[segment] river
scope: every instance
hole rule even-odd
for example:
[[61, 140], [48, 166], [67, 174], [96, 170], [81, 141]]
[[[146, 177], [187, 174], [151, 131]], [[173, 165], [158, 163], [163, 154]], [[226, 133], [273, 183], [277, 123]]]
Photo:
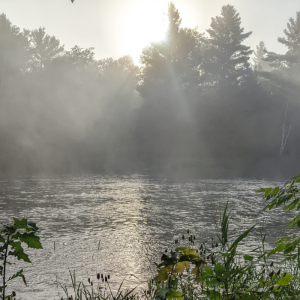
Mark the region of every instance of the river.
[[272, 244], [277, 237], [285, 233], [285, 225], [291, 214], [278, 209], [273, 211], [263, 211], [264, 204], [261, 195], [255, 192], [258, 188], [279, 185], [283, 183], [264, 180], [197, 180], [177, 181], [166, 178], [155, 178], [145, 175], [91, 175], [13, 178], [0, 180], [0, 223], [10, 222], [13, 217], [24, 218], [36, 222], [40, 230], [39, 234], [43, 246], [42, 250], [28, 250], [33, 264], [16, 262], [23, 268], [28, 285], [26, 288], [19, 277], [8, 288], [8, 293], [15, 289], [18, 299], [58, 299], [64, 294], [60, 284], [71, 285], [69, 270], [75, 270], [77, 279], [87, 284], [88, 277], [95, 282], [97, 273], [110, 274], [109, 282], [114, 291], [125, 278], [124, 287], [129, 288], [137, 286], [142, 287], [155, 269], [153, 262], [158, 261], [164, 250], [169, 247], [189, 229], [196, 237], [198, 241], [209, 239], [217, 230], [219, 207], [224, 207], [228, 201], [232, 216], [230, 228], [232, 234], [237, 234], [255, 224], [257, 225], [253, 233], [241, 247], [244, 252], [257, 246], [263, 233], [268, 233], [267, 242]]

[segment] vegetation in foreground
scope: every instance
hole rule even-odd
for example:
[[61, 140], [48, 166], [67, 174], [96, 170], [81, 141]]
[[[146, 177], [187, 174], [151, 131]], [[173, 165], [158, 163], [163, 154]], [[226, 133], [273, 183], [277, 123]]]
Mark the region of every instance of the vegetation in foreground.
[[[149, 281], [147, 290], [140, 294], [133, 290], [122, 290], [122, 283], [115, 295], [111, 290], [108, 281], [109, 277], [102, 274], [96, 274], [97, 282], [90, 281], [88, 286], [76, 281], [76, 274], [70, 272], [73, 290], [69, 292], [67, 286], [62, 286], [66, 296], [60, 300], [83, 300], [126, 300], [134, 299], [157, 300], [187, 300], [198, 299], [223, 300], [240, 299], [244, 300], [273, 299], [300, 299], [300, 279], [299, 275], [300, 257], [300, 236], [296, 234], [278, 239], [273, 250], [266, 250], [264, 244], [265, 236], [260, 246], [246, 253], [240, 253], [238, 246], [251, 232], [255, 225], [250, 228], [234, 239], [229, 234], [230, 213], [227, 204], [222, 212], [220, 209], [220, 231], [208, 241], [197, 244], [195, 235], [189, 231], [179, 239], [175, 240], [174, 247], [165, 251], [161, 258], [161, 263], [157, 264], [157, 275]], [[36, 233], [38, 229], [34, 223], [28, 223], [26, 219], [20, 220], [14, 218], [14, 225], [4, 225], [0, 233], [1, 275], [3, 279], [3, 284], [0, 288], [2, 293], [2, 299], [16, 299], [16, 292], [6, 296], [5, 290], [9, 281], [17, 277], [22, 277], [26, 285], [22, 269], [7, 280], [5, 276], [9, 257], [13, 256], [24, 261], [30, 262], [21, 245], [22, 241], [32, 248], [42, 248]], [[300, 210], [299, 188], [300, 174], [285, 183], [282, 187], [262, 188], [258, 192], [263, 193], [266, 204], [266, 209], [282, 206], [284, 210]], [[287, 225], [291, 227], [300, 227], [300, 215], [296, 215]], [[281, 253], [282, 261], [274, 263], [274, 255]]]

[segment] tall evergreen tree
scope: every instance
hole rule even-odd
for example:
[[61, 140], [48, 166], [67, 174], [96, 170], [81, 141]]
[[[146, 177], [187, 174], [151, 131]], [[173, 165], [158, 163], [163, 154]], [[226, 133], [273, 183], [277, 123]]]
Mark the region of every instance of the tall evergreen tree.
[[152, 167], [156, 164], [161, 166], [172, 158], [177, 161], [178, 157], [189, 156], [188, 152], [193, 148], [189, 147], [190, 141], [195, 140], [194, 131], [189, 127], [191, 122], [190, 113], [190, 91], [198, 89], [199, 79], [199, 72], [197, 68], [201, 61], [202, 35], [193, 29], [181, 28], [181, 18], [179, 12], [172, 2], [168, 7], [168, 27], [164, 41], [149, 44], [151, 45], [144, 49], [140, 60], [142, 65], [140, 74], [141, 79], [137, 89], [144, 99], [143, 104], [139, 112], [138, 123], [138, 131], [139, 149], [141, 153], [141, 159], [148, 162]]
[[181, 28], [181, 18], [179, 12], [172, 2], [168, 7], [168, 29], [166, 33], [166, 37], [164, 41], [153, 43], [148, 47], [144, 49], [140, 60], [142, 64], [141, 73], [142, 82], [138, 87], [138, 90], [142, 96], [150, 97], [154, 90], [161, 88], [165, 90], [172, 88], [177, 89], [192, 85], [197, 85], [199, 80], [198, 72], [196, 68], [200, 63], [199, 47], [201, 49], [201, 35], [195, 30], [185, 28]]
[[290, 18], [288, 24], [287, 22], [287, 27], [284, 31], [285, 37], [278, 38], [278, 42], [282, 44], [288, 48], [287, 52], [283, 55], [272, 52], [267, 52], [268, 56], [264, 59], [269, 62], [271, 62], [269, 66], [272, 66], [274, 71], [281, 72], [281, 75], [287, 76], [291, 79], [295, 79], [300, 73], [300, 16], [300, 12], [296, 12], [296, 19]]
[[254, 70], [260, 72], [265, 71], [269, 71], [272, 69], [269, 65], [268, 62], [265, 61], [264, 58], [266, 56], [267, 50], [265, 45], [263, 41], [261, 41], [256, 47], [256, 51], [254, 51], [253, 66]]
[[206, 53], [205, 58], [205, 62], [203, 65], [205, 72], [205, 80], [211, 83], [217, 83], [219, 87], [230, 85], [240, 84], [251, 71], [249, 61], [252, 51], [249, 47], [242, 44], [242, 42], [250, 36], [252, 32], [244, 33], [244, 28], [241, 27], [241, 19], [239, 15], [232, 5], [224, 5], [221, 10], [221, 16], [218, 16], [212, 19], [211, 28], [207, 30], [210, 36], [209, 43], [210, 41], [211, 46]]

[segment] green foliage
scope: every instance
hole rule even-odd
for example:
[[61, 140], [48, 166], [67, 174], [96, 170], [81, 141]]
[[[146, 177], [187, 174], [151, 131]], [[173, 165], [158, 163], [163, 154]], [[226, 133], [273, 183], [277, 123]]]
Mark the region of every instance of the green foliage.
[[2, 278], [2, 286], [0, 286], [0, 291], [2, 294], [2, 299], [6, 299], [5, 292], [6, 287], [8, 282], [18, 277], [22, 278], [25, 285], [27, 285], [25, 277], [23, 274], [23, 269], [20, 270], [6, 280], [7, 265], [13, 264], [7, 259], [14, 258], [30, 263], [31, 262], [28, 256], [24, 251], [21, 243], [25, 243], [30, 248], [38, 249], [42, 249], [42, 246], [40, 242], [40, 238], [36, 234], [38, 229], [35, 223], [28, 222], [27, 219], [20, 220], [16, 218], [13, 218], [14, 222], [13, 224], [5, 224], [0, 231], [0, 274]]
[[[300, 179], [300, 175], [293, 177], [288, 181], [281, 187], [267, 188], [262, 188], [256, 192], [263, 193], [264, 198], [267, 204], [264, 209], [269, 209], [270, 210], [276, 207], [283, 206], [283, 210], [294, 210], [299, 211], [300, 207], [300, 185], [299, 187]], [[269, 252], [268, 256], [274, 255], [279, 252], [283, 252], [285, 255], [285, 260], [296, 260], [299, 256], [299, 250], [300, 238], [299, 234], [294, 234], [289, 237], [282, 237], [276, 242], [276, 246], [273, 250]], [[292, 228], [296, 227], [300, 228], [300, 216], [298, 213], [287, 225]], [[295, 249], [299, 249], [297, 253], [295, 253]]]
[[207, 30], [210, 36], [209, 40], [210, 44], [205, 54], [205, 59], [204, 68], [206, 72], [206, 76], [213, 82], [216, 81], [218, 87], [236, 85], [244, 80], [243, 78], [251, 73], [249, 69], [250, 65], [248, 61], [252, 52], [249, 48], [241, 43], [250, 36], [252, 32], [244, 33], [244, 28], [241, 27], [241, 19], [235, 8], [231, 5], [224, 5], [221, 10], [221, 16], [213, 18], [210, 26], [211, 28]]
[[171, 250], [169, 254], [164, 253], [161, 258], [161, 263], [157, 265], [157, 274], [154, 279], [156, 283], [155, 291], [151, 293], [151, 299], [192, 299], [197, 298], [215, 300], [243, 299], [245, 300], [250, 299], [254, 300], [263, 299], [294, 299], [294, 295], [299, 295], [299, 285], [296, 278], [292, 274], [287, 272], [281, 273], [281, 269], [276, 270], [273, 262], [267, 267], [264, 253], [257, 258], [255, 255], [257, 249], [252, 250], [253, 255], [247, 254], [243, 255], [237, 250], [240, 243], [250, 234], [254, 227], [253, 226], [231, 241], [229, 241], [230, 235], [228, 231], [229, 225], [230, 215], [227, 204], [222, 213], [220, 210], [220, 234], [217, 234], [217, 242], [212, 237], [212, 246], [210, 247], [207, 242], [202, 243], [199, 248], [195, 244], [195, 237], [190, 235], [188, 245], [181, 246]]

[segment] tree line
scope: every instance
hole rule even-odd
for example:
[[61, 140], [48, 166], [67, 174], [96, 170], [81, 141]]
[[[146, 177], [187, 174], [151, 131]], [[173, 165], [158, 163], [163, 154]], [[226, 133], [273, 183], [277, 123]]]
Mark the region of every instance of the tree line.
[[12, 24], [4, 13], [0, 17], [0, 141], [0, 169], [3, 174], [21, 174], [85, 172], [165, 172], [209, 176], [259, 177], [288, 176], [298, 171], [296, 163], [300, 157], [299, 79], [300, 53], [300, 12], [288, 21], [283, 37], [278, 37], [278, 42], [286, 46], [287, 52], [281, 55], [267, 50], [261, 41], [254, 52], [245, 43], [252, 32], [244, 32], [239, 14], [232, 5], [223, 5], [220, 15], [211, 19], [210, 28], [203, 34], [196, 29], [182, 27], [180, 13], [171, 2], [168, 7], [168, 29], [162, 41], [150, 43], [142, 52], [139, 66], [135, 65], [130, 56], [124, 56], [118, 59], [108, 58], [96, 60], [93, 47], [85, 49], [75, 45], [68, 52], [56, 37], [47, 34], [45, 28], [33, 30], [22, 30]]

